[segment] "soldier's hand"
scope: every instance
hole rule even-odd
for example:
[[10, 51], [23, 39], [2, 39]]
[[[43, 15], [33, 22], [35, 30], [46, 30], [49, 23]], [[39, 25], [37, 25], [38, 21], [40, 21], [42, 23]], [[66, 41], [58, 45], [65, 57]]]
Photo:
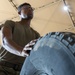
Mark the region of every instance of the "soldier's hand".
[[37, 40], [38, 39], [36, 39], [31, 41], [26, 45], [25, 45], [24, 49], [23, 47], [22, 55], [27, 56], [29, 56], [30, 52], [33, 48], [33, 47], [35, 44]]

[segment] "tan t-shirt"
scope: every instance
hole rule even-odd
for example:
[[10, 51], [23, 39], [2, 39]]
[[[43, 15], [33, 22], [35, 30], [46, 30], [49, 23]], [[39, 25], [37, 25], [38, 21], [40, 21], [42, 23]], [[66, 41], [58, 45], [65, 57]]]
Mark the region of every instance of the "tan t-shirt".
[[[5, 22], [4, 26], [9, 27], [11, 28], [12, 32], [12, 40], [18, 44], [19, 45], [23, 47], [32, 40], [36, 39], [40, 37], [39, 33], [30, 27], [28, 26], [22, 25], [18, 22], [14, 22], [9, 20]], [[18, 56], [11, 53], [6, 50], [5, 49], [4, 54], [3, 52], [2, 54], [3, 50], [0, 50], [0, 58], [7, 61], [14, 63], [23, 63], [23, 62], [25, 58], [25, 57]]]

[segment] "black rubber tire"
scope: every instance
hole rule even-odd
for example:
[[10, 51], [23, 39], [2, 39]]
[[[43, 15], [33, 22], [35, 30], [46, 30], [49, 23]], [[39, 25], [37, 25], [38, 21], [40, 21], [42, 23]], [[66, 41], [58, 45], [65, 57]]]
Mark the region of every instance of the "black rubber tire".
[[73, 54], [75, 57], [75, 34], [70, 32], [52, 32], [47, 34], [43, 37], [43, 38], [47, 36], [52, 37], [58, 40], [66, 46]]
[[42, 37], [38, 39], [38, 40], [35, 45], [33, 49], [30, 53], [30, 56], [26, 58], [25, 62], [24, 63], [21, 71], [21, 75], [75, 75], [75, 35], [74, 33], [66, 32], [53, 32], [49, 33]]

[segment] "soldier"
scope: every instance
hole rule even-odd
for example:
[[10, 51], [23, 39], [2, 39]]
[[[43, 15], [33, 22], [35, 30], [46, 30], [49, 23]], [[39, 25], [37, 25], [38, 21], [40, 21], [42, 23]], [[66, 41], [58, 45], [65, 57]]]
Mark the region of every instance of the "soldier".
[[[40, 36], [40, 34], [32, 28], [30, 26], [31, 21], [33, 17], [33, 9], [29, 3], [25, 3], [21, 4], [18, 8], [18, 13], [21, 19], [20, 21], [16, 21], [16, 22], [9, 20], [7, 20], [4, 24], [2, 28], [2, 36], [3, 34], [2, 41], [2, 47], [0, 51], [0, 75], [19, 75], [19, 73], [21, 69], [21, 67], [25, 59], [25, 58], [29, 53], [28, 54], [27, 50], [31, 50], [33, 48], [29, 47], [31, 46], [36, 43], [34, 42], [37, 41], [33, 39], [38, 39]], [[32, 40], [34, 41], [31, 41]]]

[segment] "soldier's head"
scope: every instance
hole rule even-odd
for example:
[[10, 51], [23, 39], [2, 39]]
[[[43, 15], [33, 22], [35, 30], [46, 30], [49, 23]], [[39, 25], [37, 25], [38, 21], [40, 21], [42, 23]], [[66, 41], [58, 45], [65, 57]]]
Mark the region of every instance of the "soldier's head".
[[33, 17], [33, 9], [29, 3], [24, 3], [18, 6], [18, 13], [22, 19], [32, 19]]

